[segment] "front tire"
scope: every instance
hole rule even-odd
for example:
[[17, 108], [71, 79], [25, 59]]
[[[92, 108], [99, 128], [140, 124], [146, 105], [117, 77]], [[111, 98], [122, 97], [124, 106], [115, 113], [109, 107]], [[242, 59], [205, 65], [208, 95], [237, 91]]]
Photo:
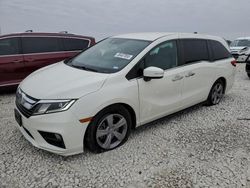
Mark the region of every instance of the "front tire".
[[120, 146], [127, 141], [129, 134], [130, 134], [132, 122], [130, 114], [126, 108], [121, 105], [115, 105], [107, 108], [103, 110], [97, 114], [89, 125], [85, 136], [85, 145], [93, 152], [102, 152], [111, 150], [116, 148]]
[[224, 95], [225, 86], [222, 80], [219, 80], [215, 82], [210, 91], [208, 98], [206, 102], [207, 105], [210, 106], [219, 104]]
[[250, 73], [247, 74], [250, 79]]

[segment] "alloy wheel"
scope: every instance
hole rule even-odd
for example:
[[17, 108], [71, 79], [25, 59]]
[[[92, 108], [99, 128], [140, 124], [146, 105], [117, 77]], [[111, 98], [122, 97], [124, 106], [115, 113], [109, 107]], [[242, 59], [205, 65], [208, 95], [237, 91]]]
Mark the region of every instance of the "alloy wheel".
[[102, 119], [100, 123], [98, 124], [96, 134], [96, 140], [99, 146], [104, 149], [109, 150], [114, 148], [120, 144], [124, 139], [126, 136], [128, 128], [128, 125], [126, 119], [122, 115], [118, 114], [110, 114]]
[[212, 93], [211, 100], [212, 98], [212, 103], [214, 104], [218, 104], [221, 100], [223, 96], [223, 87], [222, 83], [217, 83], [214, 87]]

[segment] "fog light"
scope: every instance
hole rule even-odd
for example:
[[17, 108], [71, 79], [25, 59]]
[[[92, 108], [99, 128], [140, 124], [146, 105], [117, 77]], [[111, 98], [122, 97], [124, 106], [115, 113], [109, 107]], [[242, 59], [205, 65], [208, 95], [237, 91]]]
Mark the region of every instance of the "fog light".
[[64, 143], [63, 138], [60, 134], [56, 133], [45, 132], [43, 131], [38, 131], [44, 139], [46, 142], [50, 144], [58, 147], [66, 149], [64, 148], [66, 148]]
[[61, 135], [55, 133], [55, 136], [58, 141], [62, 141], [62, 139]]

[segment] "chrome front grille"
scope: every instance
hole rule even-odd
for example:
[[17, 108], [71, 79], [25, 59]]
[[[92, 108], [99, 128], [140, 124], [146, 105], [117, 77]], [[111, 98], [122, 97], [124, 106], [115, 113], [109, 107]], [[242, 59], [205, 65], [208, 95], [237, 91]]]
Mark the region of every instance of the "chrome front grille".
[[38, 99], [36, 99], [26, 94], [25, 94], [19, 87], [16, 94], [16, 105], [19, 110], [25, 117], [29, 118], [32, 114], [33, 112], [33, 108], [38, 101]]

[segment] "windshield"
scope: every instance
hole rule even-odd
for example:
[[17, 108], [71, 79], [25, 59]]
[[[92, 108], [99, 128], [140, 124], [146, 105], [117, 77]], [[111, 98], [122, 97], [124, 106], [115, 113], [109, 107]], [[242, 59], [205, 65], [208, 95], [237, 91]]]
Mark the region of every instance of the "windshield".
[[65, 63], [70, 66], [85, 70], [98, 72], [105, 73], [113, 73], [117, 72], [122, 69], [132, 61], [141, 51], [147, 47], [151, 43], [148, 41], [128, 39], [113, 38], [109, 38], [104, 40], [83, 52], [70, 60], [66, 61]]
[[232, 42], [230, 46], [233, 47], [250, 47], [250, 39], [245, 39], [243, 40], [236, 40]]

